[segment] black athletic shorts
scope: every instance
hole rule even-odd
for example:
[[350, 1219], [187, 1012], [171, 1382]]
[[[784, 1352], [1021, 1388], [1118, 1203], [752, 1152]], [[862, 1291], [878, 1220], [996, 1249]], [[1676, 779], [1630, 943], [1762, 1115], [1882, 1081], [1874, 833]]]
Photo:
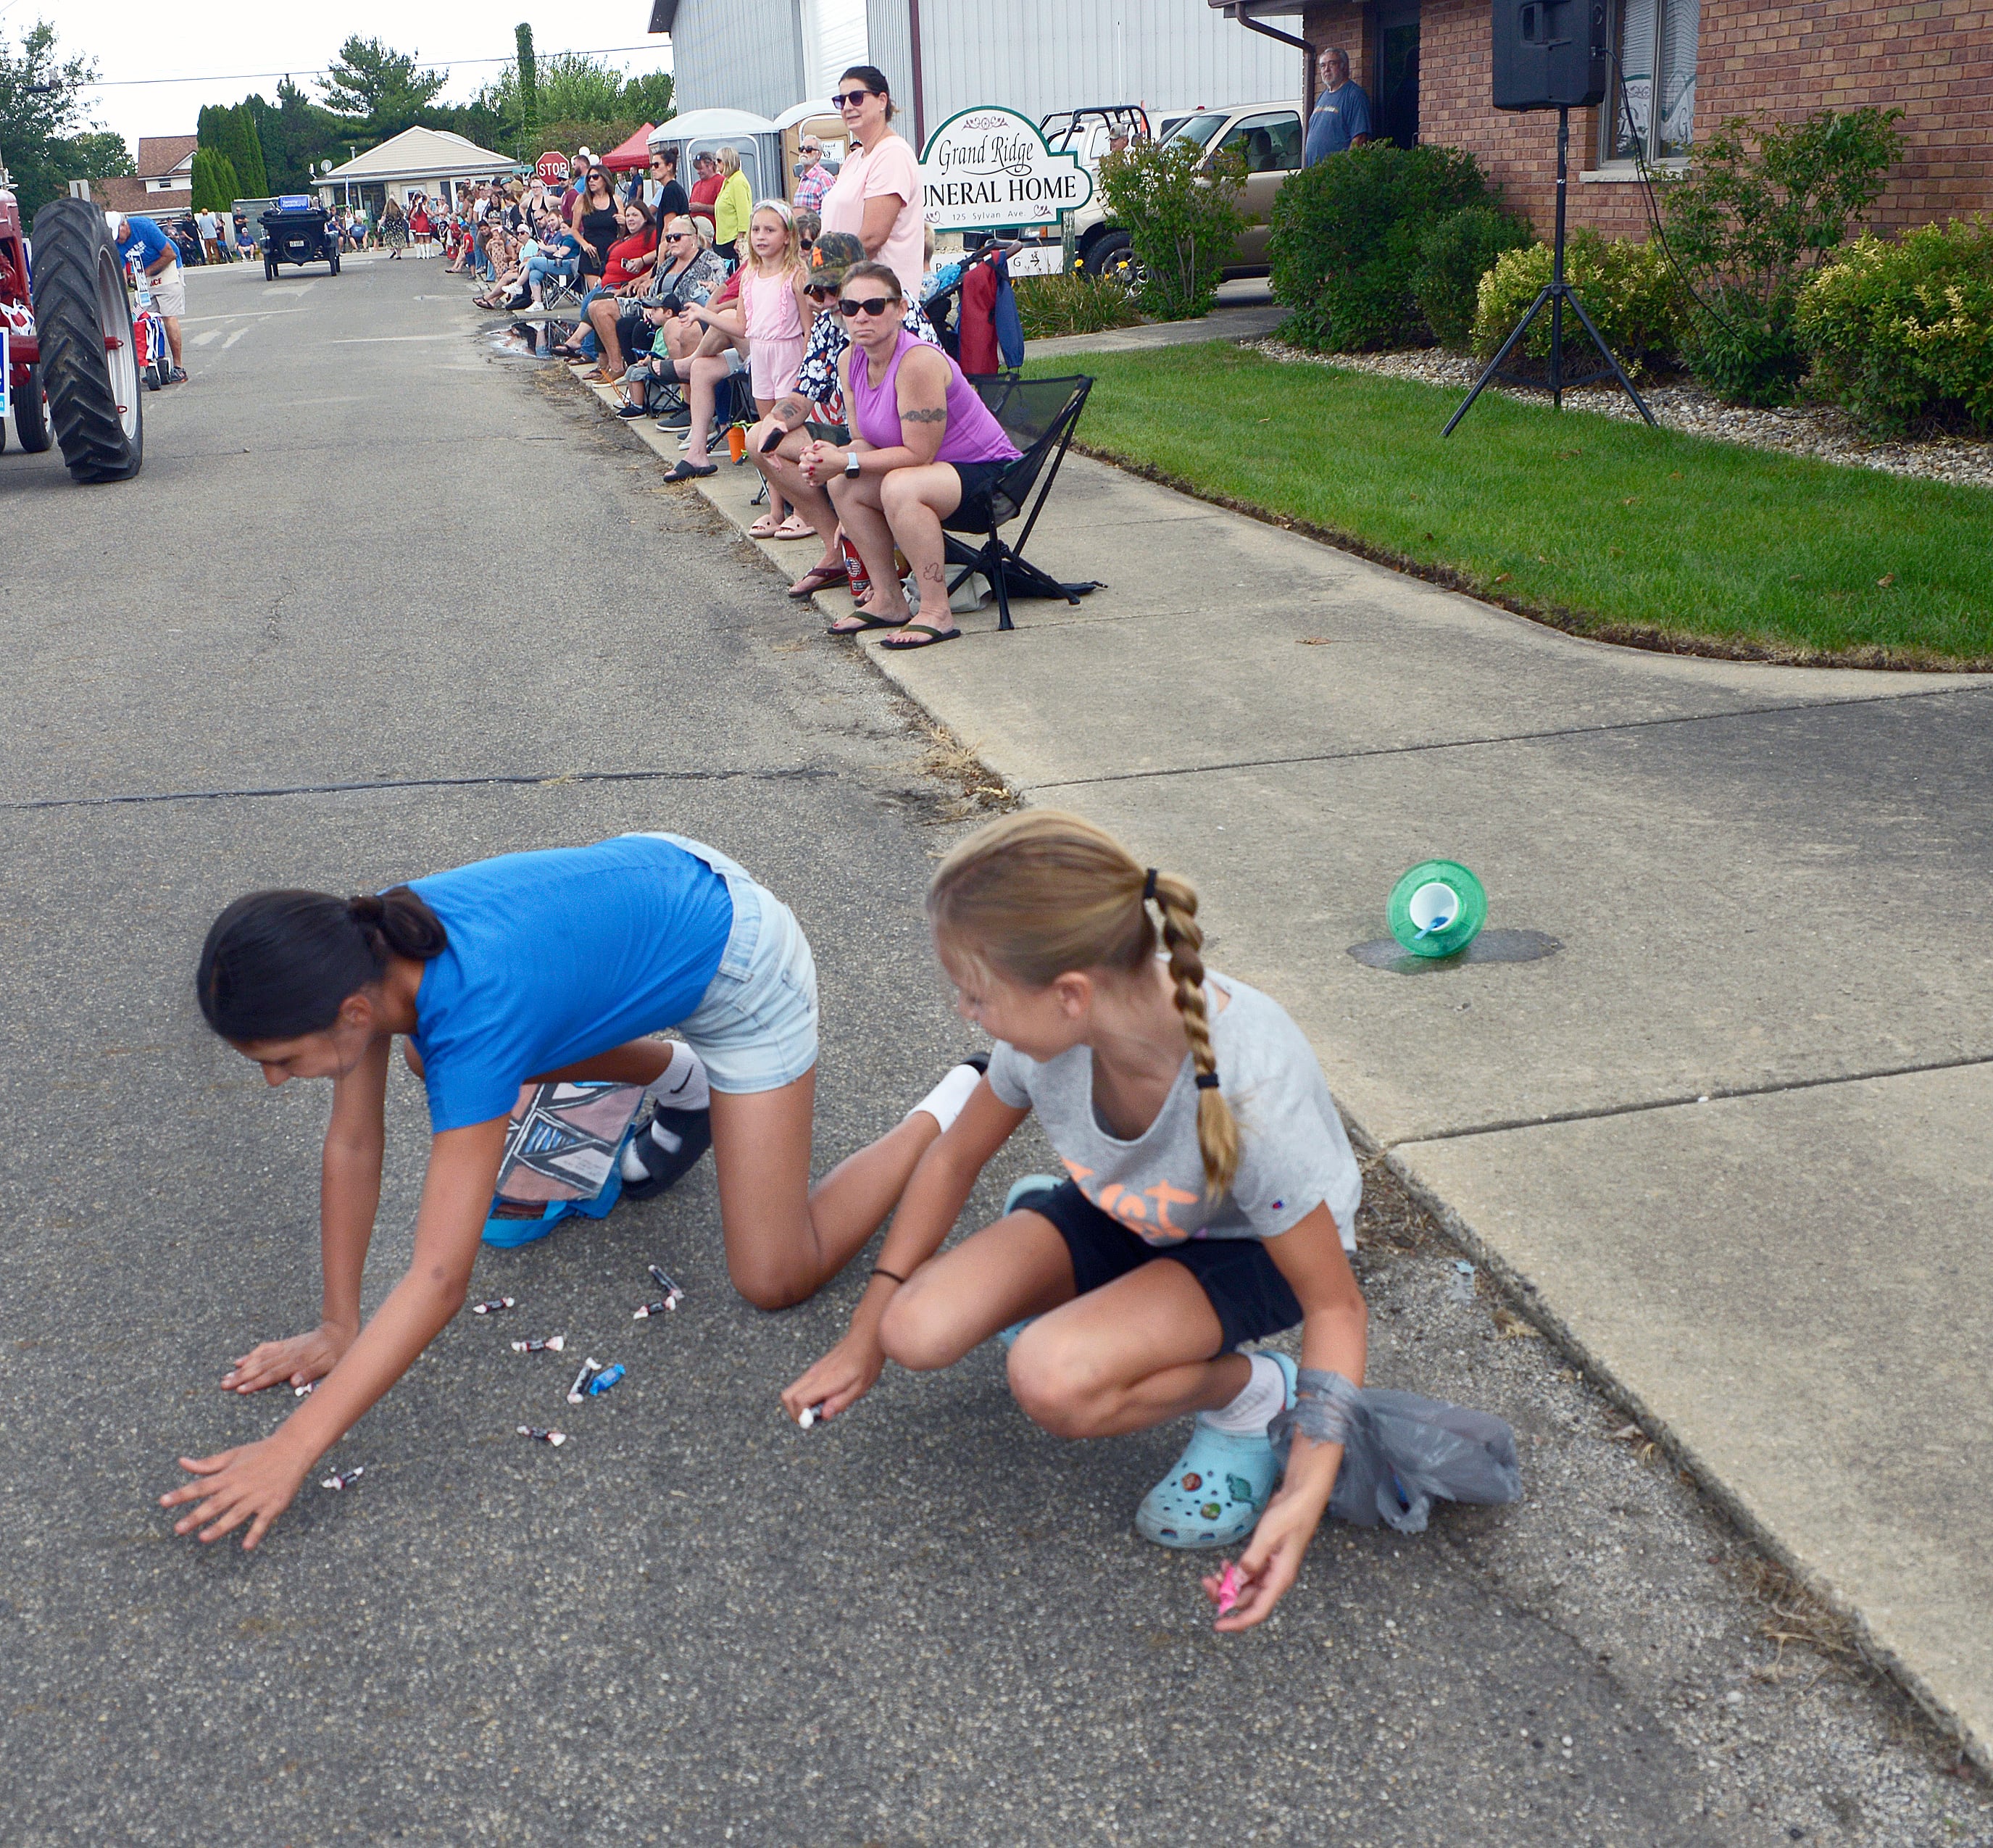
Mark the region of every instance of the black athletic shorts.
[[1220, 1321], [1222, 1333], [1218, 1353], [1229, 1352], [1246, 1342], [1263, 1339], [1300, 1323], [1304, 1312], [1285, 1277], [1258, 1238], [1193, 1239], [1166, 1247], [1150, 1245], [1090, 1201], [1070, 1180], [1053, 1189], [1026, 1195], [1013, 1210], [1029, 1210], [1048, 1219], [1061, 1235], [1069, 1251], [1077, 1292], [1084, 1295], [1150, 1262], [1165, 1261], [1183, 1265], [1202, 1286]]
[[982, 462], [950, 463], [958, 475], [962, 495], [956, 511], [948, 517], [986, 524], [989, 520], [990, 491], [1000, 478], [1011, 467], [1015, 459]]

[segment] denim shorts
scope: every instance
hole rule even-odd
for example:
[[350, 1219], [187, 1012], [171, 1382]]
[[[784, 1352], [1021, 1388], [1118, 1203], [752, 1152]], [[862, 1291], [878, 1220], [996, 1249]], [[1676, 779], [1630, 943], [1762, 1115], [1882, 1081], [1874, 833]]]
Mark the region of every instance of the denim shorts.
[[1151, 1262], [1173, 1262], [1188, 1270], [1205, 1292], [1221, 1325], [1220, 1354], [1293, 1327], [1303, 1319], [1303, 1310], [1287, 1279], [1258, 1238], [1193, 1239], [1169, 1245], [1151, 1245], [1086, 1198], [1075, 1183], [1068, 1180], [1054, 1188], [1028, 1194], [1017, 1201], [1017, 1210], [1033, 1211], [1049, 1221], [1065, 1240], [1072, 1265], [1076, 1294], [1085, 1294]]
[[773, 1091], [797, 1081], [811, 1071], [817, 1061], [819, 1007], [814, 962], [806, 938], [792, 912], [731, 859], [709, 847], [675, 834], [657, 833], [705, 863], [726, 880], [734, 914], [732, 927], [716, 972], [696, 1010], [675, 1028], [705, 1063], [713, 1089], [727, 1094]]

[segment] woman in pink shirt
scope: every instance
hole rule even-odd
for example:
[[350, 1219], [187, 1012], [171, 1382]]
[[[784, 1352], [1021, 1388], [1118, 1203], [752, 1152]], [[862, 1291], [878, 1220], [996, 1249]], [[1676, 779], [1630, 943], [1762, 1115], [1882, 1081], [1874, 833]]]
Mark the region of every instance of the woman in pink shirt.
[[843, 231], [859, 237], [868, 258], [884, 262], [898, 277], [907, 300], [916, 299], [925, 267], [924, 238], [918, 157], [910, 144], [890, 126], [895, 111], [884, 73], [872, 66], [859, 66], [845, 70], [834, 97], [853, 145], [820, 208], [822, 232]]

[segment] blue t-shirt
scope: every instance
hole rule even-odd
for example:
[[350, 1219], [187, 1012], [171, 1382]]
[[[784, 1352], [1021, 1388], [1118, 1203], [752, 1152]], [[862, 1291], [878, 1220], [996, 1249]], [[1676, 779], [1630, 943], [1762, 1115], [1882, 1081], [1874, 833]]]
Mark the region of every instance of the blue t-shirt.
[[177, 248], [155, 220], [145, 216], [128, 217], [128, 234], [118, 245], [121, 262], [128, 261], [134, 251], [143, 249], [142, 267], [149, 269], [162, 253], [170, 252], [178, 259]]
[[432, 1130], [438, 1133], [507, 1115], [525, 1081], [678, 1023], [695, 1011], [716, 974], [732, 928], [734, 908], [724, 880], [701, 859], [670, 842], [629, 835], [583, 848], [507, 854], [409, 883], [443, 922], [450, 947], [425, 968], [417, 997], [418, 1029], [411, 1037], [423, 1061]]
[[1352, 81], [1321, 94], [1310, 119], [1304, 147], [1304, 166], [1311, 166], [1328, 155], [1349, 150], [1355, 137], [1374, 135], [1369, 101], [1364, 91]]

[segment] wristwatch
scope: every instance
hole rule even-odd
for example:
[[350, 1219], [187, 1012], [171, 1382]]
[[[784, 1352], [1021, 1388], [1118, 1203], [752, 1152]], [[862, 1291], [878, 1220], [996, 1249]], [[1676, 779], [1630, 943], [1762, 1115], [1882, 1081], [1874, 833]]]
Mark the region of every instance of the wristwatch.
[[847, 477], [856, 477], [860, 473], [860, 461], [859, 453], [854, 450], [848, 453], [843, 472]]

